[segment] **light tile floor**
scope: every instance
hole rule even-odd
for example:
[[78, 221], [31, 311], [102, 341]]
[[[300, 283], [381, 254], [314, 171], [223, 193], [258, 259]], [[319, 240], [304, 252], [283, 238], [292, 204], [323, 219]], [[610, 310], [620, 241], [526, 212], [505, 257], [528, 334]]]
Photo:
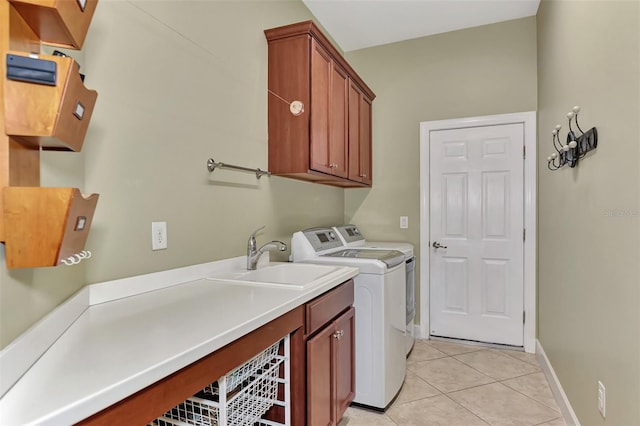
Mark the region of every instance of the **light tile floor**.
[[391, 426], [415, 425], [472, 426], [476, 425], [509, 426], [565, 426], [564, 422], [545, 378], [534, 355], [516, 351], [490, 348], [433, 340], [417, 340], [407, 363], [407, 372], [404, 385], [396, 400], [384, 414], [352, 407], [348, 409], [338, 426]]

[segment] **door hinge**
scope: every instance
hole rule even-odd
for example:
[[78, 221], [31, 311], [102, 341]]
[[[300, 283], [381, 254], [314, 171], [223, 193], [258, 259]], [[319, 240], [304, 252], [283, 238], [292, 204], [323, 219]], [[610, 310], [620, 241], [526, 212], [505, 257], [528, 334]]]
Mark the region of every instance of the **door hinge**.
[[523, 241], [527, 240], [526, 239], [526, 228], [523, 228]]
[[527, 323], [525, 321], [526, 318], [525, 311], [523, 311], [523, 324]]
[[526, 146], [523, 145], [523, 159], [526, 159]]

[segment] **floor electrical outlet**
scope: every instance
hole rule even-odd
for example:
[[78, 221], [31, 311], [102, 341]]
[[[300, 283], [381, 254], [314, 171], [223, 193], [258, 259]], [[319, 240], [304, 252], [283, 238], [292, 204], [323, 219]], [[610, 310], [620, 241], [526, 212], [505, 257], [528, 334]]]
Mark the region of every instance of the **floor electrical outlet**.
[[151, 230], [152, 232], [152, 250], [156, 250], [167, 249], [167, 226], [166, 222], [152, 222]]
[[602, 382], [598, 380], [598, 409], [600, 412], [603, 418], [606, 417], [606, 397], [605, 388]]

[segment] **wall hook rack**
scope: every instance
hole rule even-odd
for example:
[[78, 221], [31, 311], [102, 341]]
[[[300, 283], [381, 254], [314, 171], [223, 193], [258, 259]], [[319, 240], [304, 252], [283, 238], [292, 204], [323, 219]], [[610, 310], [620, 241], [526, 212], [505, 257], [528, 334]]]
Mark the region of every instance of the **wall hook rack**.
[[[589, 151], [593, 150], [597, 147], [598, 139], [597, 129], [594, 127], [585, 132], [581, 128], [578, 122], [578, 114], [582, 108], [574, 105], [573, 110], [567, 113], [569, 129], [566, 139], [566, 143], [563, 144], [560, 139], [560, 131], [562, 127], [559, 123], [552, 132], [552, 138], [555, 151], [547, 159], [547, 165], [549, 169], [553, 171], [558, 170], [566, 165], [573, 168], [578, 164], [578, 160], [584, 157]], [[572, 127], [572, 122], [575, 118], [575, 124], [581, 135], [577, 135]]]
[[256, 174], [256, 178], [259, 179], [264, 175], [271, 176], [271, 172], [262, 170], [259, 168], [250, 168], [228, 164], [227, 163], [217, 162], [212, 158], [207, 159], [207, 168], [209, 172], [213, 172], [217, 168], [226, 168], [243, 171], [252, 172]]
[[75, 254], [65, 259], [62, 259], [59, 261], [67, 266], [70, 266], [75, 265], [81, 262], [82, 260], [91, 258], [92, 257], [92, 253], [91, 252], [87, 250], [83, 250], [82, 252], [78, 253]]

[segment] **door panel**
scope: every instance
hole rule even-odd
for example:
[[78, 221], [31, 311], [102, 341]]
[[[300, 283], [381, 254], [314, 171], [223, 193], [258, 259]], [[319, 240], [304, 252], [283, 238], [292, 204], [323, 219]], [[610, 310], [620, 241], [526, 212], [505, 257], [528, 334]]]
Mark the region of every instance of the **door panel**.
[[336, 345], [336, 356], [335, 360], [336, 374], [336, 420], [340, 419], [354, 398], [355, 392], [355, 370], [354, 366], [355, 358], [355, 321], [355, 308], [351, 307], [348, 311], [336, 320], [336, 329], [341, 332], [341, 336]]
[[500, 259], [483, 259], [483, 279], [482, 283], [483, 289], [483, 307], [482, 311], [483, 315], [498, 315], [505, 316], [507, 312], [507, 307], [505, 295], [507, 291], [508, 262]]
[[349, 130], [348, 134], [349, 158], [349, 179], [370, 185], [372, 182], [371, 149], [371, 117], [372, 109], [371, 102], [357, 86], [354, 82], [350, 82], [349, 87], [349, 117], [348, 126]]
[[467, 183], [468, 177], [466, 173], [459, 173], [457, 174], [447, 174], [442, 176], [442, 194], [444, 202], [443, 207], [444, 235], [449, 238], [465, 238], [467, 234], [467, 205], [468, 185]]
[[467, 303], [468, 301], [468, 263], [466, 258], [455, 258], [450, 257], [442, 259], [444, 272], [443, 281], [445, 289], [445, 308], [448, 313], [455, 313], [468, 314], [468, 309]]
[[335, 410], [333, 405], [334, 395], [333, 379], [332, 375], [333, 345], [333, 334], [335, 330], [334, 325], [329, 325], [307, 342], [307, 416], [308, 424], [312, 426], [318, 426], [335, 425]]
[[523, 124], [511, 124], [470, 128], [431, 131], [430, 139], [430, 241], [442, 244], [442, 248], [430, 247], [430, 319], [432, 335], [522, 346], [523, 342], [523, 228]]
[[483, 172], [482, 175], [482, 227], [484, 239], [509, 239], [509, 221], [510, 217], [509, 192], [510, 173], [506, 172]]
[[314, 170], [326, 173], [332, 173], [329, 156], [329, 138], [330, 94], [330, 86], [332, 75], [332, 62], [330, 57], [326, 51], [314, 41], [312, 41], [311, 66], [311, 74], [313, 77], [311, 83], [311, 103], [310, 112], [311, 127], [310, 168]]
[[348, 89], [349, 81], [346, 72], [340, 68], [337, 64], [333, 63], [331, 77], [331, 109], [329, 149], [329, 162], [333, 167], [332, 174], [346, 178], [347, 174], [348, 142], [347, 140], [348, 124]]
[[362, 95], [361, 99], [360, 112], [360, 173], [362, 182], [371, 185], [372, 183], [372, 154], [371, 150], [372, 142], [372, 129], [371, 131], [372, 121], [371, 115], [372, 113], [372, 103], [366, 96]]

